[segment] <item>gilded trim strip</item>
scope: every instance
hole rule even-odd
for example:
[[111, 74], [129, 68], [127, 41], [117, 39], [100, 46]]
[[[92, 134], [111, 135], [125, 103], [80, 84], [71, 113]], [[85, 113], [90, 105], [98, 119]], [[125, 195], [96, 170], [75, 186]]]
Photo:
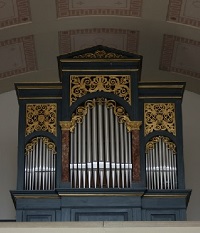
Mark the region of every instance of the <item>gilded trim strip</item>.
[[43, 89], [62, 89], [62, 86], [25, 86], [21, 87], [17, 87], [17, 89], [22, 90], [27, 90], [28, 88], [28, 90]]
[[140, 70], [138, 69], [63, 69], [61, 70], [65, 72], [74, 71], [78, 71], [85, 72], [92, 71], [90, 72], [96, 71], [103, 72], [107, 71], [105, 72], [112, 72], [116, 71], [117, 72], [126, 71], [135, 72]]
[[139, 85], [138, 88], [144, 88], [151, 89], [156, 88], [161, 89], [166, 88], [168, 89], [177, 88], [175, 89], [180, 88], [181, 89], [185, 86], [183, 85]]
[[108, 63], [113, 62], [124, 62], [122, 63], [131, 62], [138, 62], [142, 60], [140, 59], [60, 59], [59, 61], [63, 63], [67, 63], [71, 62], [75, 63], [79, 63], [82, 62], [80, 63], [87, 62], [85, 63], [92, 62], [110, 62]]
[[52, 99], [50, 100], [55, 99], [62, 99], [62, 97], [57, 97], [51, 96], [53, 97], [21, 97], [17, 99], [22, 100], [27, 100], [25, 99], [29, 100], [33, 99], [34, 100], [47, 99]]
[[162, 99], [160, 98], [165, 99], [171, 99], [169, 98], [174, 99], [182, 99], [182, 96], [140, 96], [139, 99]]
[[59, 194], [59, 196], [76, 197], [82, 197], [80, 196], [87, 197], [96, 197], [94, 196], [100, 197], [98, 196], [103, 197], [109, 197], [118, 196], [116, 197], [120, 196], [118, 197], [125, 196], [141, 196], [144, 194], [142, 193], [133, 194], [135, 193], [129, 193], [125, 194], [127, 193], [121, 194], [123, 193], [117, 194], [118, 193], [113, 194], [103, 193], [83, 193], [85, 194], [81, 193], [77, 194], [73, 193], [74, 194]]

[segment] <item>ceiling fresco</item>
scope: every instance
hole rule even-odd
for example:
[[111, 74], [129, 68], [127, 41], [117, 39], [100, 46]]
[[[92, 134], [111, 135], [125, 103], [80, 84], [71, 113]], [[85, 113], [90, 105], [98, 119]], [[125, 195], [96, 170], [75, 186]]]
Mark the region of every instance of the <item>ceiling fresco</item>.
[[59, 80], [58, 75], [58, 71], [56, 58], [60, 55], [100, 44], [126, 51], [143, 55], [144, 59], [143, 64], [142, 81], [185, 81], [187, 90], [200, 94], [200, 0], [100, 0], [0, 0], [0, 93], [13, 90], [15, 82], [31, 82], [35, 81], [48, 82], [55, 82]]

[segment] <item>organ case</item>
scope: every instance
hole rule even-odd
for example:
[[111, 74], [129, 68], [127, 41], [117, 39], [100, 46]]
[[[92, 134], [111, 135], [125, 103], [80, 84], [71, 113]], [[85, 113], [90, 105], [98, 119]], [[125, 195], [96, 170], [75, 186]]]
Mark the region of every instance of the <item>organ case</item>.
[[167, 220], [186, 220], [186, 210], [191, 190], [185, 190], [184, 179], [181, 103], [185, 84], [181, 82], [141, 82], [142, 56], [101, 46], [59, 56], [58, 60], [60, 83], [17, 83], [16, 88], [20, 107], [19, 128], [18, 171], [18, 181], [17, 190], [11, 192], [17, 210], [17, 221], [102, 221]]

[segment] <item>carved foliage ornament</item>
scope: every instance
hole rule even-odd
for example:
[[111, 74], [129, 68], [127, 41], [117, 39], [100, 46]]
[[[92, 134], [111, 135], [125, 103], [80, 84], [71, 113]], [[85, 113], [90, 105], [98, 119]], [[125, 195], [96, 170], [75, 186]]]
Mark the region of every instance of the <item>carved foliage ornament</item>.
[[165, 130], [166, 130], [176, 136], [175, 112], [175, 104], [173, 103], [145, 103], [144, 106], [144, 116], [145, 136], [154, 131]]
[[127, 57], [120, 54], [118, 54], [111, 52], [109, 52], [109, 53], [103, 50], [98, 50], [93, 53], [87, 53], [75, 56], [72, 58], [83, 59], [116, 59], [125, 58]]
[[32, 139], [31, 142], [27, 143], [25, 149], [25, 155], [29, 154], [27, 153], [33, 151], [35, 147], [39, 142], [41, 139], [42, 141], [42, 143], [46, 145], [49, 151], [50, 149], [54, 155], [55, 153], [56, 155], [56, 149], [55, 144], [48, 139], [49, 138], [43, 137], [39, 137]]
[[76, 125], [76, 123], [82, 123], [83, 117], [87, 115], [89, 109], [95, 108], [96, 104], [105, 104], [107, 108], [113, 108], [114, 115], [115, 114], [118, 118], [118, 122], [121, 123], [125, 123], [127, 128], [128, 133], [129, 132], [133, 130], [139, 130], [142, 123], [141, 121], [132, 121], [130, 120], [128, 115], [125, 111], [125, 109], [121, 106], [117, 106], [116, 102], [112, 100], [108, 100], [103, 98], [96, 98], [98, 99], [89, 100], [85, 102], [84, 106], [79, 106], [76, 110], [76, 114], [75, 112], [72, 116], [72, 120], [70, 121], [61, 121], [60, 124], [62, 128], [62, 130], [70, 130], [70, 132], [73, 132]]
[[34, 132], [35, 131], [46, 131], [56, 135], [57, 131], [56, 126], [57, 116], [56, 118], [57, 112], [57, 105], [54, 103], [50, 103], [46, 104], [26, 104], [26, 136]]
[[114, 93], [116, 95], [117, 95], [122, 98], [130, 104], [131, 104], [131, 94], [130, 85], [131, 85], [130, 81], [130, 76], [128, 75], [96, 75], [98, 76], [90, 75], [85, 76], [81, 75], [71, 75], [70, 78], [70, 105], [74, 102], [79, 98], [87, 94], [88, 93], [93, 93], [99, 91]]
[[167, 148], [173, 152], [173, 154], [176, 154], [176, 146], [173, 142], [172, 143], [168, 137], [158, 136], [159, 137], [155, 137], [150, 141], [146, 144], [146, 152], [155, 148], [155, 144], [156, 144], [161, 140], [166, 144]]

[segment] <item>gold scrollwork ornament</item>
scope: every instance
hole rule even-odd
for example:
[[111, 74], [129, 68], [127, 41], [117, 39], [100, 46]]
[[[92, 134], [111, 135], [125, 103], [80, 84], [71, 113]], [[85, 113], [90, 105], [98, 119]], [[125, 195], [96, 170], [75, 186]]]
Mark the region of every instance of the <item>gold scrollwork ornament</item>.
[[144, 106], [144, 118], [145, 132], [145, 136], [154, 131], [157, 131], [162, 130], [162, 131], [166, 130], [176, 136], [175, 112], [175, 104], [173, 103], [145, 103]]
[[87, 53], [75, 56], [72, 58], [79, 59], [116, 59], [125, 58], [127, 57], [120, 54], [118, 54], [111, 52], [107, 52], [104, 50], [98, 50], [93, 53]]
[[57, 107], [56, 103], [50, 103], [44, 104], [26, 104], [26, 130], [25, 132], [26, 136], [34, 132], [35, 131], [47, 131], [55, 135], [56, 135], [57, 128], [56, 130], [57, 111]]
[[131, 99], [130, 80], [130, 76], [128, 75], [96, 75], [98, 76], [90, 75], [85, 76], [81, 75], [71, 75], [70, 78], [70, 105], [74, 102], [79, 98], [87, 94], [88, 93], [93, 93], [99, 91], [113, 93], [118, 96], [122, 98], [130, 104], [131, 104]]

